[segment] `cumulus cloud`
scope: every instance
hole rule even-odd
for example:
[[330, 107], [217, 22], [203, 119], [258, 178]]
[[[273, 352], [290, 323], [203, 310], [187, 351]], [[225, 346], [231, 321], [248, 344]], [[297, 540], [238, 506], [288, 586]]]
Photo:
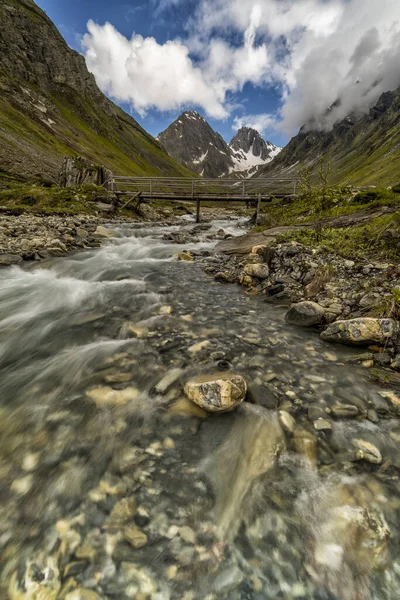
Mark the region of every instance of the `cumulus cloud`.
[[129, 40], [121, 34], [108, 22], [102, 27], [89, 20], [88, 31], [83, 38], [82, 43], [88, 68], [93, 73], [100, 88], [106, 93], [118, 101], [130, 103], [139, 114], [144, 115], [148, 109], [154, 107], [165, 111], [196, 103], [204, 108], [210, 116], [217, 118], [226, 118], [227, 112], [223, 105], [224, 96], [220, 97], [217, 90], [208, 83], [202, 70], [194, 65], [190, 57], [188, 48], [179, 41], [169, 41], [160, 46], [154, 38], [144, 38], [140, 35], [135, 35]]
[[[118, 100], [129, 102], [142, 114], [151, 107], [167, 110], [187, 105], [199, 105], [211, 117], [224, 118], [231, 112], [235, 95], [248, 83], [260, 87], [273, 85], [281, 90], [281, 105], [275, 125], [288, 134], [293, 134], [305, 123], [315, 128], [330, 129], [334, 123], [351, 113], [363, 114], [376, 102], [381, 93], [400, 86], [400, 0], [263, 0], [199, 0], [196, 11], [189, 20], [184, 40], [173, 40], [161, 45], [154, 39], [134, 35], [129, 41], [108, 24], [100, 26], [90, 22], [83, 42], [88, 67], [94, 73], [101, 88]], [[180, 4], [181, 0], [158, 0], [158, 11]]]
[[265, 113], [261, 114], [237, 116], [235, 116], [232, 127], [233, 130], [237, 130], [243, 127], [248, 127], [257, 130], [261, 135], [265, 135], [269, 131], [274, 130], [276, 123], [276, 116], [270, 114]]

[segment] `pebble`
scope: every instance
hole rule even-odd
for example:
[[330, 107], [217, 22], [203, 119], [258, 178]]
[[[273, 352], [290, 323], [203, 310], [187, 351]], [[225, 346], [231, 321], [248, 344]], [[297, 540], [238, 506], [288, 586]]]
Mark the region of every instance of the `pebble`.
[[315, 420], [313, 424], [316, 431], [327, 431], [332, 430], [332, 423], [326, 419], [320, 418], [316, 420]]

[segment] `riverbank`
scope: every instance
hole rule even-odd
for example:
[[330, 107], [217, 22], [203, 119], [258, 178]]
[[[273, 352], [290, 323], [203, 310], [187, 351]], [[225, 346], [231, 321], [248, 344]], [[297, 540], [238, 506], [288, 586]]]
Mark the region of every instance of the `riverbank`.
[[[294, 325], [313, 327], [322, 331], [335, 322], [356, 319], [392, 319], [397, 322], [400, 315], [400, 268], [398, 263], [367, 258], [346, 259], [335, 253], [330, 252], [321, 246], [309, 247], [294, 241], [280, 244], [279, 239], [285, 228], [275, 228], [258, 233], [248, 234], [242, 237], [224, 241], [216, 246], [216, 254], [206, 260], [205, 270], [221, 283], [237, 283], [244, 287], [248, 295], [261, 295], [267, 302], [288, 308], [294, 305], [299, 308], [291, 311], [288, 322]], [[365, 344], [362, 339], [353, 341], [355, 345], [360, 345], [359, 362], [366, 367], [391, 367], [400, 370], [400, 358], [397, 335], [391, 340], [384, 338]]]
[[[191, 215], [191, 207], [178, 204], [171, 206], [160, 203], [144, 204], [138, 213], [124, 214], [117, 211], [115, 215], [99, 212], [92, 214], [83, 213], [71, 214], [42, 214], [24, 210], [20, 214], [0, 213], [0, 267], [10, 266], [16, 264], [28, 264], [52, 257], [62, 257], [71, 253], [91, 248], [99, 247], [103, 241], [113, 236], [113, 231], [123, 225], [132, 224], [139, 227], [157, 223], [166, 226], [183, 224], [182, 215], [186, 214]], [[229, 211], [225, 208], [208, 208], [204, 207], [203, 221], [209, 222], [214, 219], [224, 218]]]

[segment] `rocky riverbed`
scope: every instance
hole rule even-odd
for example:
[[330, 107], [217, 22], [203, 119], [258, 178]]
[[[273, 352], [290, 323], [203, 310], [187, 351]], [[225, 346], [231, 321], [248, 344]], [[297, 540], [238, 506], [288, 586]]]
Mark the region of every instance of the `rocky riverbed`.
[[0, 271], [0, 364], [1, 376], [0, 509], [1, 595], [12, 600], [176, 600], [262, 600], [269, 598], [328, 600], [397, 600], [400, 581], [397, 541], [400, 525], [399, 396], [394, 385], [368, 381], [368, 371], [357, 363], [359, 350], [323, 341], [317, 333], [285, 323], [286, 309], [267, 302], [256, 277], [252, 286], [224, 285], [214, 276], [225, 271], [229, 260], [267, 267], [269, 261], [255, 262], [215, 255], [214, 245], [242, 233], [234, 221], [179, 227], [108, 225], [110, 236], [101, 247], [31, 265], [30, 269], [14, 266]]
[[[250, 234], [236, 240], [228, 240], [218, 245], [219, 252], [209, 259], [205, 269], [218, 281], [224, 283], [237, 283], [243, 286], [249, 295], [262, 295], [266, 302], [294, 308], [288, 313], [288, 322], [295, 326], [312, 327], [326, 330], [324, 334], [326, 340], [341, 341], [361, 346], [359, 361], [368, 367], [391, 367], [400, 370], [399, 340], [397, 321], [400, 309], [400, 268], [397, 263], [366, 260], [348, 260], [328, 252], [321, 247], [309, 248], [298, 243], [277, 243], [276, 230], [266, 231], [261, 234]], [[348, 337], [338, 334], [339, 329], [335, 322], [346, 323], [354, 318], [359, 333]], [[370, 326], [378, 327], [371, 337]], [[389, 325], [390, 333], [385, 334], [385, 324]], [[385, 317], [392, 317], [391, 321], [381, 321]]]

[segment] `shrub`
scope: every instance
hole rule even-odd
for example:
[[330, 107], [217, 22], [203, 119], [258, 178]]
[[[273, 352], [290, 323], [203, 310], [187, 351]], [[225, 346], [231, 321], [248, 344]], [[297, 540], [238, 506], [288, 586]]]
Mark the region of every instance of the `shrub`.
[[398, 194], [400, 194], [400, 183], [392, 187], [392, 192]]
[[380, 189], [376, 189], [374, 190], [362, 191], [356, 194], [356, 195], [352, 200], [353, 203], [360, 204], [369, 204], [373, 202], [385, 200], [389, 198], [391, 193], [387, 191], [389, 190]]

